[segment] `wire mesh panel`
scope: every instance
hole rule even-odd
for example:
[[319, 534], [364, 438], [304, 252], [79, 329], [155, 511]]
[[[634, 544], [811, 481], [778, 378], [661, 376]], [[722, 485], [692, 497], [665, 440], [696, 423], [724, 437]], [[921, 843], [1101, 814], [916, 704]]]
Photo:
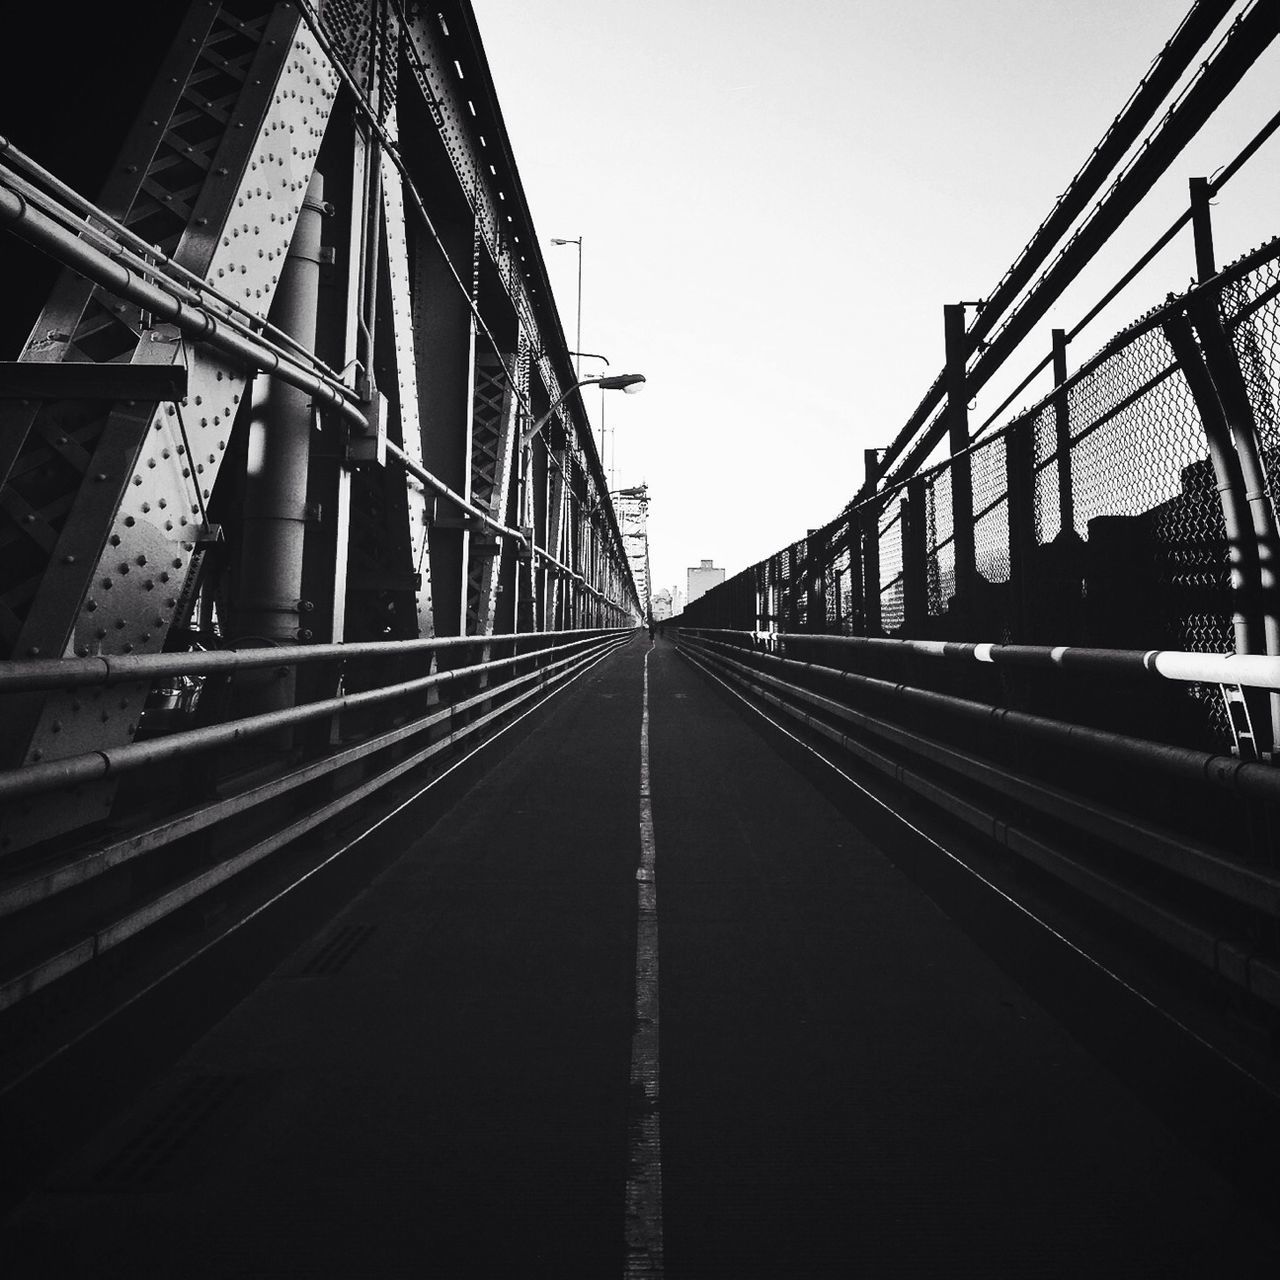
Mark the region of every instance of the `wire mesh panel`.
[[903, 572], [902, 503], [895, 503], [881, 513], [879, 524], [880, 568], [880, 597], [881, 627], [886, 632], [900, 630], [905, 618]]
[[1010, 571], [1008, 497], [1008, 478], [1005, 446], [1003, 439], [994, 439], [988, 443], [973, 450], [971, 455], [973, 502], [975, 517], [975, 551], [977, 572], [989, 583], [1007, 582]]
[[1184, 468], [1208, 457], [1203, 430], [1183, 379], [1178, 377], [1174, 386], [1175, 360], [1162, 331], [1150, 328], [1102, 362], [1095, 371], [1069, 389], [1069, 403], [1076, 532], [1086, 537], [1090, 520], [1103, 515], [1137, 516], [1162, 503], [1175, 501], [1184, 488]]
[[[1040, 644], [1231, 653], [1235, 643], [1233, 609], [1249, 602], [1232, 596], [1220, 479], [1215, 474], [1201, 409], [1215, 420], [1230, 397], [1231, 361], [1217, 349], [1205, 298], [1218, 304], [1256, 422], [1259, 452], [1271, 495], [1280, 490], [1280, 243], [1279, 238], [1221, 272], [1217, 299], [1201, 290], [1169, 301], [1125, 330], [1067, 381], [1000, 433], [970, 450], [976, 578], [971, 599], [958, 599], [952, 465], [946, 464], [909, 481], [910, 500], [901, 484], [848, 508], [840, 520], [773, 557], [787, 587], [776, 606], [809, 629], [993, 640]], [[1219, 687], [1187, 685], [1186, 695], [1161, 704], [1109, 694], [1088, 711], [1073, 703], [1068, 714], [1129, 731], [1140, 725], [1168, 739], [1228, 749], [1235, 739]], [[842, 520], [861, 528], [874, 517], [875, 540], [848, 542]], [[1181, 352], [1198, 363], [1190, 384], [1173, 350]], [[1026, 682], [1005, 682], [1021, 699], [1031, 697]], [[1237, 449], [1248, 441], [1232, 421]], [[873, 621], [878, 588], [879, 628]]]
[[1109, 566], [1129, 569], [1131, 599], [1142, 598], [1151, 606], [1141, 634], [1117, 635], [1113, 641], [1218, 652], [1229, 645], [1225, 532], [1202, 423], [1186, 380], [1176, 365], [1167, 339], [1159, 328], [1150, 328], [1119, 350], [1072, 390], [1072, 464], [1076, 531], [1106, 545], [1107, 561], [1095, 551], [1090, 564], [1103, 574]]
[[848, 633], [852, 609], [852, 589], [851, 554], [847, 546], [839, 550], [832, 562], [826, 581], [826, 598], [827, 630], [837, 633]]
[[1046, 545], [1058, 537], [1062, 526], [1059, 479], [1061, 461], [1059, 456], [1055, 409], [1050, 404], [1036, 413], [1030, 427], [1033, 441], [1033, 504], [1036, 541], [1038, 545]]
[[944, 470], [931, 477], [925, 484], [926, 507], [926, 595], [929, 615], [935, 617], [945, 613], [955, 592], [955, 555], [950, 470]]

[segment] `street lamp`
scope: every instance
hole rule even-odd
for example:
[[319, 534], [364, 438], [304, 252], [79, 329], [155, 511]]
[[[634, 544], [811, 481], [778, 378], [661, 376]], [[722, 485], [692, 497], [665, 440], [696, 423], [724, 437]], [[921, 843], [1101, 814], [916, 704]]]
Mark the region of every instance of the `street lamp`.
[[544, 414], [529, 428], [522, 434], [521, 441], [522, 447], [528, 448], [536, 436], [549, 421], [565, 400], [574, 392], [585, 386], [598, 385], [604, 390], [621, 390], [629, 394], [635, 393], [646, 380], [644, 374], [618, 374], [597, 376], [580, 379], [562, 393]]
[[[552, 245], [561, 246], [572, 244], [576, 245], [578, 252], [577, 296], [577, 322], [575, 346], [580, 350], [581, 344], [582, 290], [582, 237], [572, 239], [566, 238], [551, 238]], [[580, 362], [575, 361], [575, 377], [580, 377]]]
[[532, 600], [533, 557], [536, 539], [533, 527], [534, 497], [532, 490], [532, 442], [568, 397], [585, 385], [598, 385], [604, 390], [618, 390], [633, 394], [646, 380], [643, 374], [599, 375], [580, 379], [559, 395], [552, 405], [520, 436], [519, 473], [519, 500], [522, 530], [527, 537], [528, 559], [523, 562], [518, 590], [517, 631], [533, 629]]

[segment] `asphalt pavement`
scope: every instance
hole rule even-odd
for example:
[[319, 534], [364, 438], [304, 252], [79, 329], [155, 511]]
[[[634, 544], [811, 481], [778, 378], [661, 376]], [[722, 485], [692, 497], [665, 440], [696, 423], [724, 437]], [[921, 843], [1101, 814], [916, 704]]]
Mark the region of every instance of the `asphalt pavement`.
[[[669, 641], [638, 637], [540, 710], [534, 729], [325, 928], [290, 957], [26, 1201], [0, 1229], [0, 1275], [152, 1277], [620, 1277], [647, 1273], [628, 1249], [627, 1188], [641, 1162], [660, 1161], [661, 1201], [653, 1223], [667, 1277], [1239, 1276], [1280, 1274], [1270, 1230], [1158, 1120], [933, 903]], [[657, 928], [659, 1069], [653, 1099], [631, 1085], [636, 1016], [642, 712], [646, 657]], [[636, 1148], [639, 1112], [656, 1117], [659, 1143]]]

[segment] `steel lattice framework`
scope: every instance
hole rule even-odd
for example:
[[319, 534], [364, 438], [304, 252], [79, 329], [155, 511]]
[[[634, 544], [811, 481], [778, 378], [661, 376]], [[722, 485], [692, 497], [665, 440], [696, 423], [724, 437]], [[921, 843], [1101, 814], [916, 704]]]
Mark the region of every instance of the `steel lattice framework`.
[[[92, 658], [233, 647], [389, 640], [633, 625], [644, 613], [580, 397], [571, 396], [531, 446], [521, 449], [520, 428], [573, 386], [572, 368], [469, 4], [455, 1], [425, 7], [385, 0], [297, 5], [203, 0], [188, 8], [101, 194], [91, 206], [32, 158], [6, 144], [0, 176], [0, 222], [67, 266], [0, 387], [0, 659]], [[10, 700], [1, 764], [9, 769], [111, 749], [136, 737], [154, 682], [142, 679], [104, 689], [41, 689]], [[110, 780], [31, 799], [7, 813], [3, 839], [11, 850], [78, 829], [110, 812], [116, 785]], [[298, 694], [288, 691], [241, 691], [242, 710], [288, 706]]]

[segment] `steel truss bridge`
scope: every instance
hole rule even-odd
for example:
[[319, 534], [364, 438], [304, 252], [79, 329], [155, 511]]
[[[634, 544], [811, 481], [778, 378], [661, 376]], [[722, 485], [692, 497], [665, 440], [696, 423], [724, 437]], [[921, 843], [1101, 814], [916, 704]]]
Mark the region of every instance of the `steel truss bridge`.
[[[0, 217], [18, 335], [0, 370], [0, 1238], [7, 1273], [105, 1275], [1272, 1275], [1279, 1261], [1274, 1150], [1280, 1131], [1280, 619], [1280, 238], [1223, 267], [1215, 258], [1210, 203], [1266, 151], [1280, 114], [1189, 191], [1186, 212], [1095, 308], [1029, 358], [1026, 338], [1278, 35], [1280, 10], [1268, 0], [1197, 0], [1044, 223], [984, 300], [944, 306], [945, 367], [838, 516], [702, 597], [651, 637], [645, 488], [609, 492], [468, 0], [201, 0], [84, 18], [62, 38], [112, 158], [39, 121], [0, 136]], [[1084, 326], [1186, 226], [1197, 279], [1068, 369]], [[1036, 365], [988, 421], [971, 424], [968, 405], [1000, 370]], [[1049, 395], [1008, 412], [1045, 369]], [[129, 49], [137, 85], [120, 85], [117, 47]]]

